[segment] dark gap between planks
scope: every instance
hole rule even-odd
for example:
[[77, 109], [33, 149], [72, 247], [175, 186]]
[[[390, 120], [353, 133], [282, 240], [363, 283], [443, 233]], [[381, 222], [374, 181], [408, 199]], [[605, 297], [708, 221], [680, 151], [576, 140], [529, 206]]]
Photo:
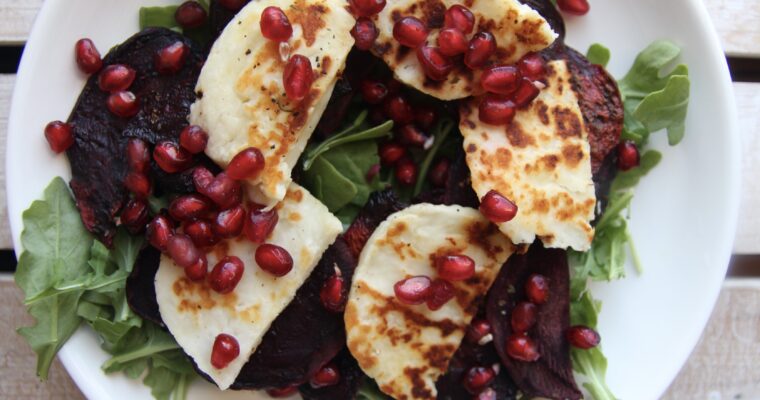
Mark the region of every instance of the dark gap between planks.
[[[13, 74], [17, 72], [18, 67], [20, 60], [24, 47], [22, 46], [0, 46], [0, 73], [5, 74]], [[72, 51], [73, 54], [73, 48]]]

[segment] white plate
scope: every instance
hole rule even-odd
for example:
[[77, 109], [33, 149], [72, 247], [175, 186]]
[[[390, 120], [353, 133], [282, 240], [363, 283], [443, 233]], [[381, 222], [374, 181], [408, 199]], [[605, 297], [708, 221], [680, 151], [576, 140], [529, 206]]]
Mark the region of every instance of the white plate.
[[[593, 293], [605, 302], [599, 325], [609, 363], [608, 382], [614, 393], [624, 399], [655, 399], [662, 394], [680, 369], [699, 338], [719, 292], [732, 247], [738, 206], [740, 157], [733, 92], [724, 57], [708, 15], [700, 0], [641, 0], [636, 2], [592, 0], [592, 11], [584, 18], [568, 18], [568, 42], [583, 52], [590, 43], [601, 42], [613, 50], [609, 69], [618, 77], [627, 71], [638, 51], [656, 39], [669, 38], [683, 47], [683, 59], [690, 67], [692, 93], [685, 140], [675, 148], [668, 147], [664, 135], [655, 135], [653, 145], [664, 153], [663, 163], [642, 181], [633, 203], [631, 227], [646, 272], [638, 278], [632, 271], [625, 281], [593, 285]], [[174, 3], [170, 0], [46, 0], [38, 17], [21, 62], [12, 104], [7, 147], [7, 184], [9, 208], [16, 249], [20, 253], [21, 215], [54, 176], [70, 177], [66, 157], [52, 155], [41, 132], [47, 122], [67, 117], [86, 79], [73, 63], [73, 44], [81, 37], [91, 37], [103, 53], [137, 31], [137, 9], [142, 5]], [[140, 381], [131, 381], [122, 375], [104, 376], [99, 367], [106, 356], [99, 348], [93, 333], [81, 328], [60, 352], [60, 358], [85, 395], [97, 399], [132, 399], [150, 397]], [[203, 398], [211, 395], [210, 385], [197, 384], [190, 397]]]

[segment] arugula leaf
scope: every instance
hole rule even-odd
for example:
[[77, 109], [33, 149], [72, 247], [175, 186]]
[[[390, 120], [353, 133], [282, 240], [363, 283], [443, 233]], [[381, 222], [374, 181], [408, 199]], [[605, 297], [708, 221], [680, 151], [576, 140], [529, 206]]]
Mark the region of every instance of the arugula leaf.
[[628, 171], [620, 171], [612, 183], [611, 188], [611, 192], [616, 192], [627, 189], [631, 189], [638, 185], [640, 179], [646, 175], [658, 165], [662, 158], [662, 154], [655, 150], [647, 150], [641, 157], [639, 166]]
[[393, 121], [389, 120], [384, 123], [357, 133], [351, 133], [355, 130], [358, 129], [366, 116], [366, 111], [360, 114], [356, 122], [344, 131], [333, 136], [313, 148], [306, 151], [303, 163], [303, 168], [306, 172], [311, 168], [312, 162], [322, 154], [332, 149], [345, 144], [355, 142], [386, 137], [390, 137], [393, 126]]
[[372, 167], [380, 162], [378, 152], [378, 148], [375, 141], [371, 140], [369, 141], [357, 142], [344, 145], [322, 154], [322, 158], [331, 163], [344, 177], [352, 182], [356, 189], [356, 194], [350, 201], [351, 204], [362, 207], [367, 201], [371, 192], [381, 189], [380, 180], [376, 178], [371, 182], [367, 182], [367, 173]]
[[670, 78], [662, 90], [653, 92], [646, 96], [634, 110], [633, 115], [648, 131], [653, 132], [663, 129], [667, 129], [668, 139], [670, 145], [678, 144], [683, 139], [685, 132], [685, 122], [688, 106], [690, 90], [690, 82], [687, 76], [678, 75]]
[[358, 391], [356, 397], [357, 400], [390, 400], [391, 398], [380, 391], [375, 381], [371, 379], [367, 378], [363, 382]]
[[427, 174], [432, 162], [448, 135], [452, 130], [454, 126], [454, 121], [447, 119], [440, 119], [434, 129], [435, 132], [434, 137], [434, 143], [427, 153], [422, 163], [418, 174], [418, 178], [414, 188], [413, 195], [415, 196], [419, 194], [422, 190]]
[[593, 64], [601, 65], [602, 67], [606, 67], [610, 59], [611, 55], [610, 50], [606, 47], [598, 43], [596, 43], [591, 45], [587, 51], [586, 58]]
[[[605, 379], [607, 364], [607, 359], [603, 354], [599, 346], [594, 348], [586, 350], [575, 348], [571, 348], [571, 357], [574, 369], [584, 375], [587, 380], [582, 384], [590, 393], [595, 400], [612, 400], [617, 399], [606, 384]], [[579, 297], [573, 296], [571, 303], [571, 325], [584, 325], [596, 330], [597, 324], [597, 316], [601, 309], [601, 302], [594, 300], [584, 287], [584, 291]]]
[[328, 208], [332, 212], [339, 210], [353, 199], [359, 193], [356, 185], [347, 178], [331, 163], [323, 157], [317, 157], [312, 165], [312, 168], [304, 171], [304, 184], [314, 196], [321, 200]]

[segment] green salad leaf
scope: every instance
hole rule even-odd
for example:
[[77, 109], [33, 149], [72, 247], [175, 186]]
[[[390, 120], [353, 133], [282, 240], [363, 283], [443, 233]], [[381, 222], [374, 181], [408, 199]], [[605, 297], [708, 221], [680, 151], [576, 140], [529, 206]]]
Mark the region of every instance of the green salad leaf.
[[602, 67], [606, 67], [611, 57], [611, 53], [608, 48], [598, 43], [596, 43], [591, 45], [587, 51], [586, 58], [593, 64], [601, 65]]
[[[199, 28], [189, 29], [183, 29], [175, 19], [175, 13], [179, 7], [179, 3], [178, 5], [142, 7], [139, 10], [139, 26], [140, 30], [151, 27], [162, 27], [170, 29], [185, 35], [202, 45], [208, 44], [213, 36], [208, 22]], [[195, 0], [208, 12], [209, 10], [209, 0]]]
[[432, 146], [426, 154], [421, 164], [417, 181], [415, 185], [413, 195], [417, 196], [421, 192], [428, 172], [434, 159], [437, 155], [443, 144], [446, 140], [449, 134], [453, 130], [455, 123], [449, 119], [440, 119], [434, 129], [434, 141]]
[[391, 400], [390, 397], [381, 392], [374, 380], [370, 379], [365, 379], [361, 387], [360, 386], [356, 396], [356, 400]]
[[[591, 349], [586, 350], [574, 348], [571, 349], [571, 357], [573, 364], [573, 368], [584, 375], [585, 380], [582, 384], [596, 400], [615, 400], [616, 398], [607, 385], [605, 376], [607, 367], [607, 360], [598, 346]], [[584, 325], [596, 329], [597, 325], [597, 316], [601, 309], [601, 303], [594, 300], [588, 292], [584, 292], [580, 297], [575, 298], [571, 303], [571, 325]]]

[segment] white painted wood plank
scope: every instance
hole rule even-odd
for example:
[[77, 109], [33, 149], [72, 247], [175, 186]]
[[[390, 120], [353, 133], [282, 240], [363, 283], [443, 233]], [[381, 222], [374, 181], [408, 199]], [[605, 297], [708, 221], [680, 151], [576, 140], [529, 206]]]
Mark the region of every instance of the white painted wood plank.
[[44, 0], [0, 0], [0, 45], [15, 44], [23, 44], [27, 39], [37, 13]]
[[0, 74], [0, 249], [8, 249], [13, 248], [8, 215], [6, 192], [5, 158], [6, 150], [6, 140], [9, 110], [15, 75], [4, 74]]

